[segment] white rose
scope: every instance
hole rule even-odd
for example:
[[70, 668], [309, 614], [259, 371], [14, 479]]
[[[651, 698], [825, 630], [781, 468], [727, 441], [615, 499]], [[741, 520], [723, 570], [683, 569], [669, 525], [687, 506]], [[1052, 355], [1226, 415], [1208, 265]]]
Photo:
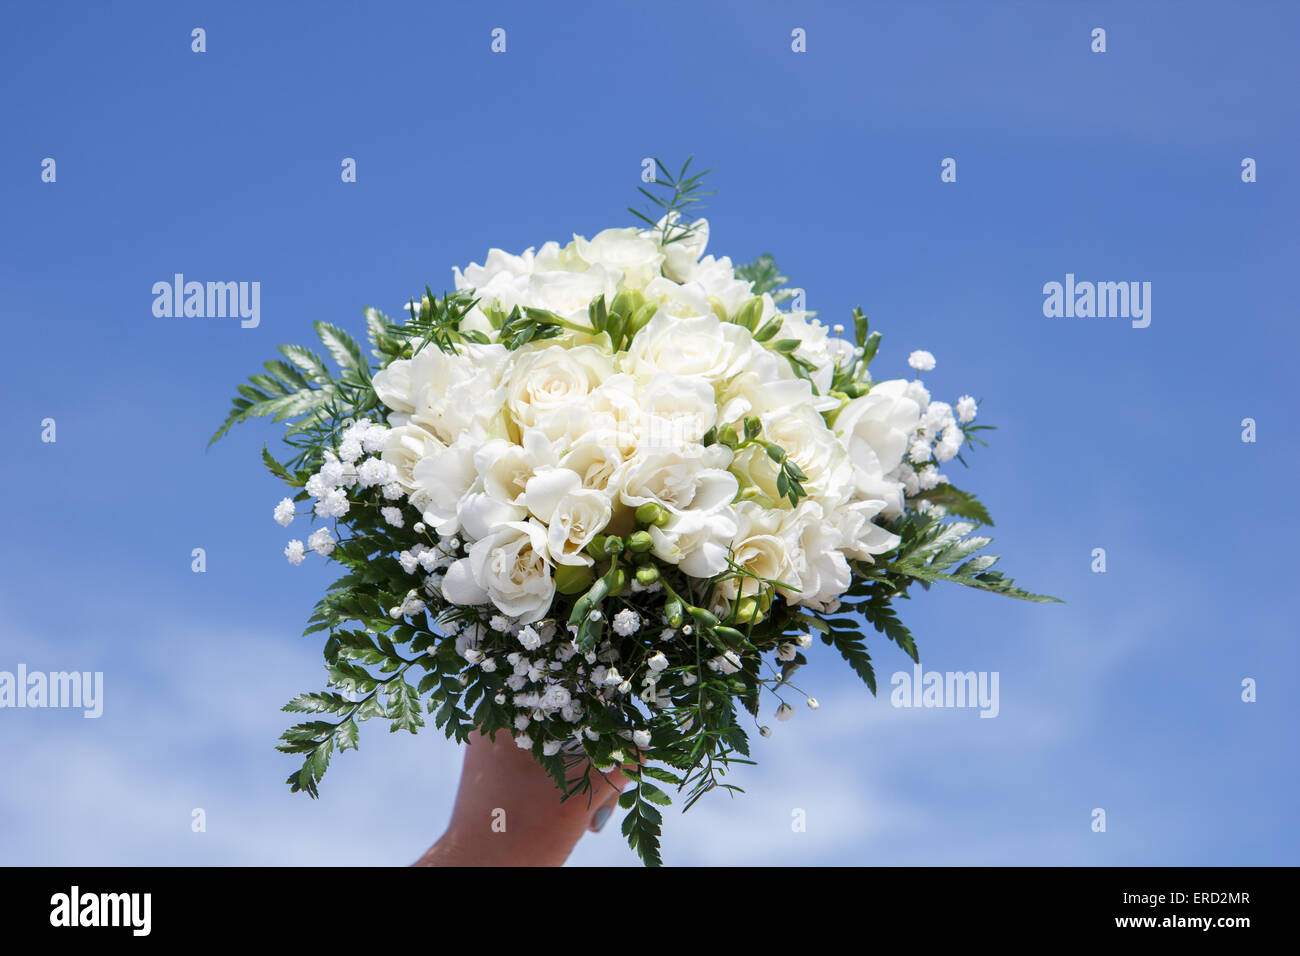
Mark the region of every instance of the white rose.
[[506, 406], [514, 422], [521, 427], [533, 427], [541, 416], [567, 406], [581, 405], [591, 393], [615, 370], [610, 356], [594, 346], [578, 346], [571, 348], [553, 345], [536, 348], [525, 348], [516, 352], [507, 373]]
[[[806, 312], [792, 311], [785, 314], [776, 339], [794, 339], [800, 342], [794, 353], [796, 357], [807, 360], [816, 366], [810, 377], [820, 393], [824, 393], [829, 389], [834, 373], [834, 361], [828, 342], [828, 330], [826, 326], [808, 321]], [[764, 295], [765, 303], [771, 297]], [[763, 321], [768, 320], [765, 314]]]
[[[833, 505], [847, 500], [852, 490], [853, 467], [839, 438], [826, 425], [820, 414], [806, 405], [797, 405], [778, 411], [761, 414], [763, 438], [779, 445], [807, 478], [801, 482], [808, 496]], [[761, 447], [750, 446], [737, 455], [732, 469], [745, 477], [747, 483], [758, 488], [763, 497], [775, 503], [783, 497], [777, 485], [780, 467]]]
[[736, 276], [731, 260], [727, 257], [716, 258], [710, 255], [702, 258], [692, 274], [691, 281], [702, 286], [709, 298], [722, 308], [725, 314], [733, 315], [754, 296], [751, 283]]
[[745, 369], [752, 342], [750, 332], [740, 326], [723, 322], [711, 314], [681, 319], [660, 311], [637, 333], [623, 358], [623, 368], [641, 382], [648, 382], [661, 372], [687, 376], [701, 376], [713, 384], [725, 380]]
[[661, 310], [675, 317], [693, 317], [712, 314], [713, 307], [707, 292], [701, 284], [693, 282], [681, 284], [667, 277], [661, 276], [650, 281], [643, 290], [647, 300], [653, 302]]
[[463, 272], [458, 268], [453, 269], [456, 290], [473, 289], [480, 292], [502, 277], [525, 277], [540, 269], [547, 270], [555, 268], [560, 256], [560, 248], [557, 242], [547, 242], [536, 255], [531, 247], [518, 257], [496, 248], [490, 250], [484, 265], [470, 264]]
[[607, 302], [612, 301], [618, 289], [619, 273], [598, 265], [593, 265], [584, 271], [555, 271], [534, 273], [529, 277], [519, 302], [509, 303], [509, 307], [518, 304], [550, 311], [570, 321], [589, 328], [588, 307], [593, 300], [604, 294]]
[[544, 433], [554, 442], [568, 446], [574, 445], [585, 438], [598, 434], [617, 445], [623, 457], [627, 458], [635, 450], [638, 440], [641, 411], [637, 395], [638, 387], [636, 381], [626, 374], [618, 373], [607, 378], [581, 402], [563, 406], [538, 415], [536, 428]]
[[547, 436], [535, 429], [524, 432], [520, 445], [499, 438], [488, 441], [475, 453], [475, 467], [482, 478], [484, 491], [491, 496], [510, 503], [522, 505], [527, 482], [540, 468], [553, 467], [557, 462], [557, 449]]
[[[521, 624], [533, 623], [546, 615], [555, 593], [547, 551], [545, 526], [533, 520], [508, 522], [472, 545], [468, 556], [452, 564], [444, 578], [443, 591], [448, 600], [460, 605], [463, 597], [472, 598], [482, 594], [504, 614], [518, 619]], [[467, 603], [486, 603], [481, 600]]]
[[744, 370], [721, 386], [718, 391], [719, 421], [734, 424], [747, 416], [799, 405], [806, 405], [820, 411], [837, 408], [840, 402], [832, 397], [814, 395], [810, 383], [796, 377], [786, 359], [768, 350], [758, 343], [753, 343]]

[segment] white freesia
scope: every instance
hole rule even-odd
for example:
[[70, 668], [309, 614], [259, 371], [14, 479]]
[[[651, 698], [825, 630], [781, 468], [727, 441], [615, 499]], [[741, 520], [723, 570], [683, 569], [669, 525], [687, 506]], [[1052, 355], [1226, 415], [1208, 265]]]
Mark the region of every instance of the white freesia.
[[625, 284], [641, 289], [653, 278], [659, 275], [666, 255], [657, 242], [645, 236], [636, 228], [615, 228], [602, 231], [589, 240], [579, 236], [574, 236], [574, 248], [580, 258], [591, 265], [621, 272]]
[[886, 514], [900, 514], [904, 505], [896, 482], [886, 481], [886, 476], [894, 474], [900, 466], [920, 422], [922, 408], [909, 394], [910, 384], [902, 379], [875, 383], [866, 395], [851, 401], [840, 410], [834, 421], [834, 430], [846, 447], [854, 465], [854, 477], [858, 495], [865, 498], [882, 498], [886, 503]]
[[851, 582], [851, 570], [841, 548], [843, 536], [839, 529], [830, 523], [821, 503], [804, 498], [793, 511], [787, 512], [780, 533], [788, 548], [790, 570], [788, 579], [784, 583], [791, 587], [779, 587], [778, 591], [791, 603], [827, 610], [848, 588]]
[[592, 565], [593, 559], [583, 551], [596, 535], [606, 528], [612, 515], [612, 502], [608, 495], [600, 491], [575, 487], [567, 492], [556, 502], [549, 518], [547, 538], [549, 554], [555, 563], [574, 565]]
[[651, 526], [648, 530], [653, 542], [653, 554], [664, 562], [676, 565], [686, 574], [700, 578], [708, 578], [720, 573], [727, 567], [728, 552], [737, 530], [737, 521], [733, 510], [728, 506], [710, 512], [698, 511], [675, 515], [664, 527]]
[[652, 449], [631, 461], [624, 475], [620, 495], [622, 502], [632, 508], [651, 502], [659, 504], [676, 516], [706, 514], [728, 507], [739, 489], [736, 476], [725, 470], [731, 459], [731, 451], [722, 445], [708, 446], [695, 445], [672, 449]]
[[732, 600], [739, 595], [753, 595], [764, 586], [757, 578], [769, 580], [785, 580], [791, 573], [790, 548], [787, 537], [781, 534], [781, 512], [766, 508], [752, 502], [740, 502], [735, 509], [738, 521], [731, 561], [755, 576], [728, 580], [721, 583], [718, 590], [722, 596]]
[[396, 479], [408, 493], [416, 488], [413, 473], [415, 466], [423, 460], [444, 450], [447, 446], [428, 431], [417, 425], [406, 425], [389, 430], [381, 456], [383, 460], [392, 464], [396, 470]]
[[[664, 256], [663, 273], [669, 279], [684, 283], [689, 281], [698, 267], [698, 263], [707, 245], [709, 234], [709, 225], [707, 219], [701, 218], [692, 223], [686, 235], [663, 247]], [[668, 220], [668, 216], [660, 219], [654, 234], [661, 233]], [[674, 214], [673, 221], [677, 221], [678, 217]]]
[[595, 430], [576, 440], [560, 460], [562, 466], [578, 474], [582, 487], [602, 491], [619, 486], [626, 463], [619, 441], [619, 433], [615, 430]]
[[640, 446], [644, 448], [675, 448], [698, 441], [717, 422], [718, 407], [714, 389], [706, 379], [700, 376], [683, 376], [661, 371], [640, 390], [639, 399], [643, 415], [640, 430]]
[[501, 374], [509, 354], [503, 346], [467, 344], [457, 353], [444, 352], [433, 345], [425, 347], [414, 358], [397, 360], [372, 378], [376, 394], [394, 413], [389, 416], [390, 425], [414, 424], [421, 427], [448, 446], [465, 430], [476, 427], [486, 432], [493, 430], [503, 399]]

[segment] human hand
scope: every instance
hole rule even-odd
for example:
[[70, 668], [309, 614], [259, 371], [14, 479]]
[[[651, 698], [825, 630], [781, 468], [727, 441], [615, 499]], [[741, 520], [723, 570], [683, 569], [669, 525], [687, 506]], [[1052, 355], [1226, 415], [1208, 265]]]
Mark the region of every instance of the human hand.
[[416, 862], [415, 866], [558, 866], [563, 864], [585, 831], [599, 829], [612, 812], [627, 778], [616, 770], [603, 775], [592, 773], [592, 790], [563, 801], [555, 781], [528, 751], [518, 748], [509, 733], [498, 730], [495, 741], [476, 732], [471, 735], [465, 753], [462, 774], [450, 823], [442, 837]]

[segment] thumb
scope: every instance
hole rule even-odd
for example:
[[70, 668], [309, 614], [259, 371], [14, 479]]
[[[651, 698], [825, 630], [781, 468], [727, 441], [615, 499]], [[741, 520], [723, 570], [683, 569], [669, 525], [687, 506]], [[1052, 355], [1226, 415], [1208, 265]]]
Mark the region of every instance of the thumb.
[[589, 831], [594, 832], [600, 832], [607, 823], [617, 804], [622, 791], [612, 790], [596, 808], [591, 815], [589, 822]]

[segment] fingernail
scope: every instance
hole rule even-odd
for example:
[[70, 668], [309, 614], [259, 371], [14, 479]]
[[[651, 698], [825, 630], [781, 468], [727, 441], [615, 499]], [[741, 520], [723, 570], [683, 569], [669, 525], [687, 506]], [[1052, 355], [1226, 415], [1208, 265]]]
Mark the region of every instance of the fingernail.
[[612, 808], [608, 805], [603, 805], [594, 812], [592, 819], [593, 828], [598, 832], [603, 828], [612, 812]]

